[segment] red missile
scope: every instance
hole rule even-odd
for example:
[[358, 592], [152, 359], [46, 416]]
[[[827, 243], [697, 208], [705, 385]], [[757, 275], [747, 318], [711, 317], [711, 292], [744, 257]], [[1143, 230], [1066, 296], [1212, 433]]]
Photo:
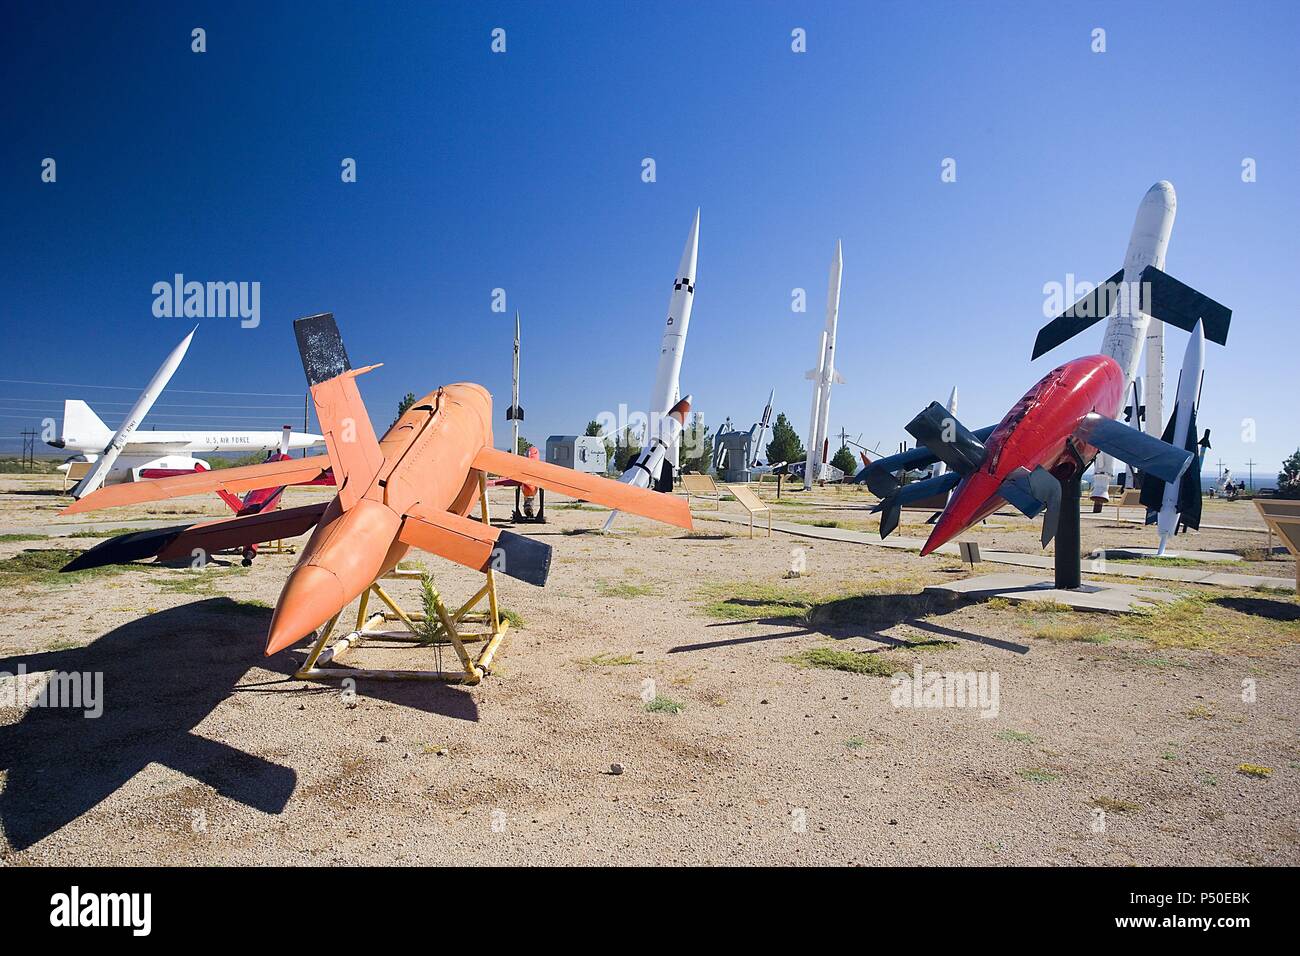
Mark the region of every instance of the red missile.
[[1122, 407], [1125, 376], [1115, 360], [1105, 355], [1093, 355], [1070, 361], [1048, 373], [1013, 406], [985, 442], [986, 455], [982, 464], [961, 479], [920, 553], [925, 556], [1007, 503], [1000, 489], [1018, 468], [1032, 472], [1041, 467], [1058, 479], [1067, 479], [1083, 471], [1099, 451], [1084, 438], [1089, 414], [1113, 420]]

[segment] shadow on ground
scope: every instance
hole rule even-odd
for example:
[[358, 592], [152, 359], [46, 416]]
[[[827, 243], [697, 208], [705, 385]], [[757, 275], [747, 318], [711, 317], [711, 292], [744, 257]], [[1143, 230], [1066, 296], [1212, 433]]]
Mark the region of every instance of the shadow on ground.
[[[266, 813], [281, 813], [296, 788], [295, 770], [201, 735], [193, 729], [234, 692], [300, 692], [305, 685], [291, 679], [301, 652], [285, 652], [266, 659], [261, 653], [271, 611], [219, 597], [161, 611], [116, 628], [86, 646], [0, 658], [0, 671], [8, 684], [17, 672], [102, 675], [101, 716], [86, 717], [86, 699], [80, 707], [28, 707], [16, 722], [0, 727], [0, 770], [6, 773], [0, 799], [0, 827], [13, 850], [24, 850], [98, 805], [151, 763], [161, 763], [206, 784], [225, 797]], [[469, 720], [478, 717], [471, 695], [460, 688], [358, 682], [357, 693]], [[255, 666], [284, 675], [268, 683], [239, 685], [242, 678]], [[337, 686], [317, 687], [322, 692], [338, 693]]]
[[[673, 647], [668, 653], [695, 651], [804, 636], [821, 636], [833, 639], [868, 638], [883, 645], [879, 650], [894, 647], [904, 648], [941, 641], [963, 640], [995, 647], [1017, 653], [1028, 653], [1027, 646], [947, 627], [930, 619], [957, 609], [959, 604], [922, 592], [911, 594], [865, 594], [830, 600], [809, 606], [807, 602], [734, 598], [722, 602], [725, 607], [789, 608], [789, 613], [772, 613], [749, 619], [712, 623], [709, 627], [731, 627], [757, 624], [770, 626], [795, 625], [794, 630], [717, 640]], [[893, 637], [882, 633], [903, 624], [934, 636], [920, 641]]]

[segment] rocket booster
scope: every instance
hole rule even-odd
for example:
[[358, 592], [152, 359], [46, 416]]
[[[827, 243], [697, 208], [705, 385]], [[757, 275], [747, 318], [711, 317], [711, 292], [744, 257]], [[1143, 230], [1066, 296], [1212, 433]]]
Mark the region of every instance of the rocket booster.
[[834, 358], [840, 297], [842, 268], [842, 243], [837, 240], [836, 250], [832, 261], [828, 283], [826, 324], [822, 336], [818, 367], [805, 374], [815, 382], [811, 416], [808, 455], [804, 473], [804, 487], [807, 491], [821, 474], [828, 446], [830, 392], [832, 383], [844, 383], [835, 369]]
[[641, 488], [650, 487], [660, 474], [668, 453], [680, 439], [691, 406], [692, 396], [688, 395], [677, 402], [659, 421], [659, 432], [641, 452], [637, 459], [630, 465], [624, 477], [625, 482]]
[[[654, 386], [647, 412], [653, 422], [655, 416], [666, 417], [680, 397], [679, 377], [692, 309], [696, 277], [700, 213], [697, 209], [682, 255], [674, 283], [664, 330]], [[666, 458], [676, 470], [679, 460], [679, 442], [675, 439]]]
[[170, 353], [157, 370], [126, 416], [108, 444], [91, 469], [73, 491], [73, 497], [79, 499], [101, 487], [130, 437], [136, 430], [174, 374], [185, 355], [198, 326], [196, 326]]

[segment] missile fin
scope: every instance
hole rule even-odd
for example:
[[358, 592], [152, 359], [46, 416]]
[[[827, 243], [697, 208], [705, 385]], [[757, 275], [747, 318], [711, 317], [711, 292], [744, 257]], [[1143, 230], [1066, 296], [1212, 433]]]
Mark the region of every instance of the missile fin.
[[1119, 285], [1123, 277], [1123, 268], [1041, 328], [1037, 336], [1031, 359], [1035, 359], [1107, 317], [1117, 297]]
[[943, 462], [959, 474], [965, 475], [979, 468], [987, 456], [987, 451], [982, 441], [966, 428], [943, 406], [937, 402], [933, 402], [906, 425], [906, 430], [933, 454], [936, 459]]
[[1188, 286], [1154, 266], [1147, 266], [1141, 276], [1142, 282], [1149, 287], [1149, 300], [1144, 302], [1145, 310], [1154, 318], [1189, 332], [1194, 332], [1197, 321], [1202, 323], [1206, 339], [1225, 346], [1232, 313], [1228, 308]]

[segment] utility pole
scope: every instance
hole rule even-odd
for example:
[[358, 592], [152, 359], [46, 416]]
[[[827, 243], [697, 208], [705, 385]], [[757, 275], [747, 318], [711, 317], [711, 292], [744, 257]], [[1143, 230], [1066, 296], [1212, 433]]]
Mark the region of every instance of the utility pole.
[[840, 435], [841, 439], [841, 448], [847, 446], [847, 434], [845, 429], [842, 425], [842, 427]]
[[1252, 458], [1247, 461], [1248, 469], [1248, 488], [1253, 494], [1253, 466], [1255, 463]]
[[35, 438], [38, 433], [34, 430], [25, 430], [21, 432], [23, 442], [22, 459], [22, 465], [25, 470], [29, 471], [34, 469], [34, 454]]

